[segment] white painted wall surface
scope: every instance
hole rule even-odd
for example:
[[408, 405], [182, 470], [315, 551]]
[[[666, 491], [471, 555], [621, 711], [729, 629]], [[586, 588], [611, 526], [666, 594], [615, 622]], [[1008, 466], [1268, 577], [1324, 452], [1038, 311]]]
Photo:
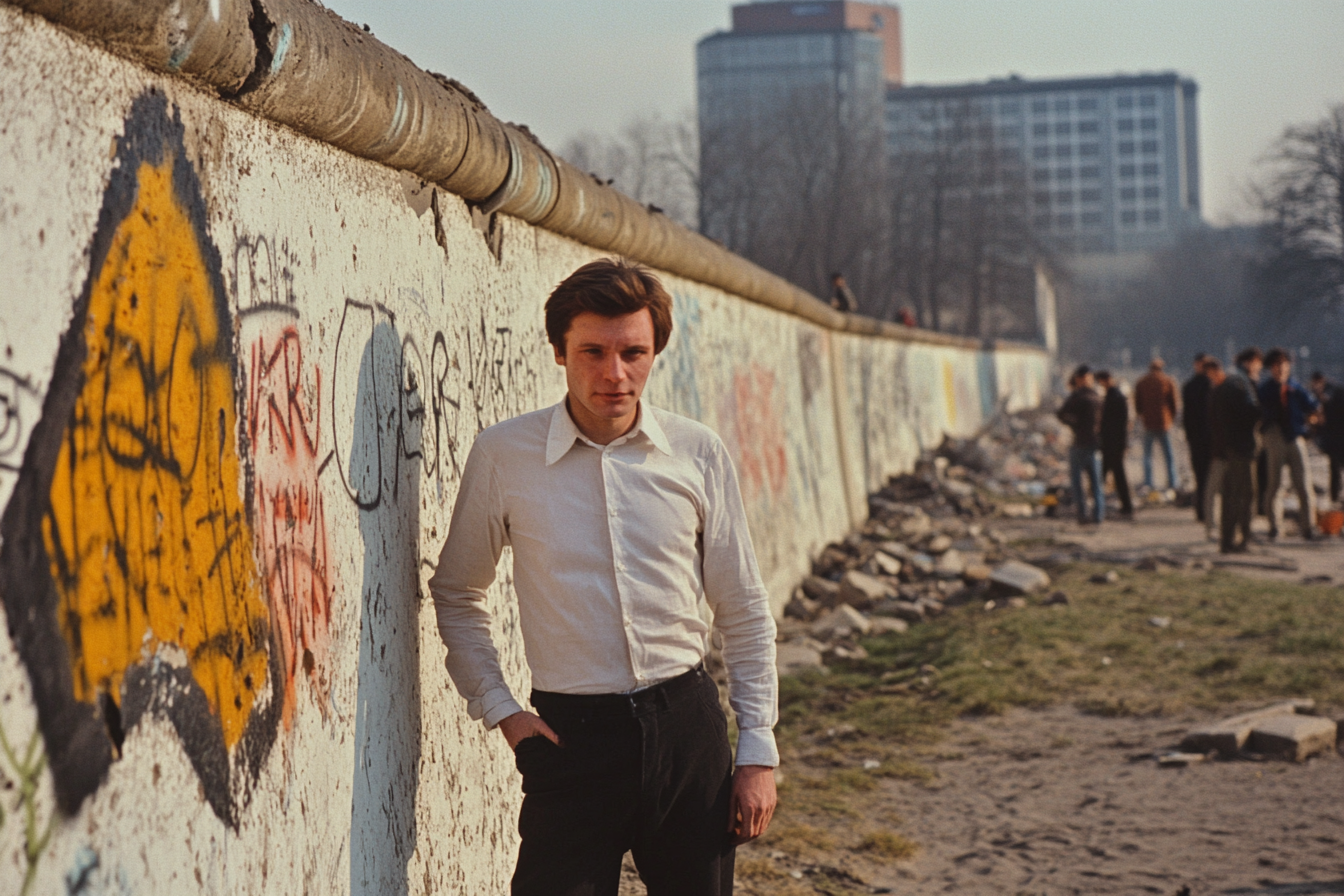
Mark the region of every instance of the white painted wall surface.
[[[0, 280], [0, 497], [8, 562], [0, 571], [7, 626], [0, 650], [1, 789], [0, 892], [96, 894], [505, 893], [513, 862], [519, 782], [502, 739], [469, 720], [447, 677], [425, 585], [446, 531], [462, 462], [483, 427], [561, 398], [564, 382], [544, 339], [541, 305], [555, 283], [599, 252], [507, 218], [497, 259], [459, 198], [439, 192], [433, 209], [407, 191], [408, 178], [263, 122], [175, 80], [150, 74], [36, 18], [0, 5], [0, 239], [7, 273]], [[975, 430], [987, 406], [980, 370], [988, 363], [1017, 408], [1039, 400], [1047, 376], [1044, 355], [979, 352], [844, 335], [680, 278], [664, 278], [675, 299], [675, 332], [646, 393], [652, 402], [707, 422], [725, 438], [738, 465], [757, 551], [777, 609], [819, 548], [865, 514], [865, 494], [943, 435]], [[123, 714], [144, 703], [101, 782], [85, 788], [72, 815], [57, 811], [56, 783], [82, 767], [80, 742], [56, 752], [38, 732], [54, 728], [53, 692], [73, 706], [90, 686], [42, 684], [44, 671], [69, 666], [68, 680], [140, 682], [139, 697], [119, 695]], [[520, 695], [529, 689], [505, 560], [491, 596], [506, 673]], [[42, 427], [59, 435], [60, 460], [27, 449]], [[40, 570], [55, 605], [14, 576], [19, 567]], [[191, 605], [166, 585], [144, 597], [126, 584], [188, 582]], [[177, 351], [214, 327], [216, 355]], [[71, 333], [87, 352], [74, 364], [57, 357]], [[41, 651], [18, 616], [46, 619]], [[181, 509], [203, 501], [222, 509], [219, 522]], [[33, 567], [15, 566], [19, 544], [40, 554]], [[52, 565], [60, 550], [83, 558], [73, 571]], [[107, 531], [107, 552], [79, 554]], [[117, 545], [139, 547], [121, 568]], [[158, 608], [141, 620], [134, 601]]]

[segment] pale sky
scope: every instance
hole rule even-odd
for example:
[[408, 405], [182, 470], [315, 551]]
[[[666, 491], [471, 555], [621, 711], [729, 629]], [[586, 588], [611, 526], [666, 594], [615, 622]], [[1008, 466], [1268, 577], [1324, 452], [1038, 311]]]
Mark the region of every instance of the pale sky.
[[[1344, 102], [1344, 0], [908, 0], [899, 4], [902, 16], [906, 84], [935, 84], [979, 81], [1012, 73], [1041, 78], [1174, 70], [1198, 82], [1204, 212], [1209, 222], [1220, 224], [1246, 218], [1245, 185], [1256, 175], [1256, 163], [1287, 124], [1315, 121], [1333, 104]], [[612, 135], [634, 116], [656, 113], [670, 119], [695, 106], [694, 45], [704, 35], [731, 26], [728, 0], [327, 0], [325, 5], [356, 24], [369, 24], [376, 36], [427, 68], [458, 79], [480, 96], [498, 117], [527, 125], [554, 150], [583, 130]]]

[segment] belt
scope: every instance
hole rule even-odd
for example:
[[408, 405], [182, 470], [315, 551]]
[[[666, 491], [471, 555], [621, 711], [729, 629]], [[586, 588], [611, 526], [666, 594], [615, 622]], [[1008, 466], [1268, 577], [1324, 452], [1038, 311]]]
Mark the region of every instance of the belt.
[[635, 717], [670, 708], [671, 704], [691, 695], [709, 679], [702, 662], [687, 672], [653, 686], [626, 694], [607, 694], [587, 695], [565, 694], [532, 690], [531, 703], [543, 718], [548, 716], [573, 717]]

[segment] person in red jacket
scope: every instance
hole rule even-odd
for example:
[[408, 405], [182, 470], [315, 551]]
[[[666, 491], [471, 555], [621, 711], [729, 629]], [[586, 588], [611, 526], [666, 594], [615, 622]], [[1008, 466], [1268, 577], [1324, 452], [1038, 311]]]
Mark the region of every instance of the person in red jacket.
[[1176, 381], [1164, 373], [1164, 361], [1155, 358], [1150, 365], [1149, 372], [1136, 383], [1134, 390], [1134, 400], [1136, 415], [1141, 419], [1143, 427], [1143, 454], [1144, 484], [1149, 490], [1154, 488], [1152, 461], [1152, 451], [1155, 441], [1161, 445], [1166, 461], [1168, 489], [1175, 489], [1179, 485], [1175, 469], [1174, 456], [1170, 438], [1170, 431], [1178, 411]]

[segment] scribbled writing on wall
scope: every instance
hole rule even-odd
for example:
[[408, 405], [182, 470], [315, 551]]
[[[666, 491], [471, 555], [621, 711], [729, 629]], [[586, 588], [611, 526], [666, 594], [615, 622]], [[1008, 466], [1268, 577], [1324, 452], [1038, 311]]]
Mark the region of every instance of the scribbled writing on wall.
[[237, 804], [275, 736], [269, 618], [254, 560], [254, 541], [242, 498], [232, 334], [217, 253], [207, 235], [200, 186], [183, 150], [181, 121], [153, 91], [135, 103], [117, 147], [117, 159], [94, 238], [89, 278], [61, 344], [42, 415], [30, 439], [14, 496], [1, 519], [0, 579], [16, 645], [30, 672], [60, 804], [69, 813], [97, 786], [129, 730], [146, 711], [162, 713], [172, 719], [213, 810], [235, 824]]
[[[479, 319], [450, 337], [438, 329], [423, 345], [410, 331], [400, 336], [400, 350], [394, 359], [380, 355], [369, 372], [374, 400], [360, 403], [353, 392], [331, 391], [332, 437], [336, 453], [335, 462], [347, 493], [359, 509], [371, 510], [398, 497], [384, 486], [384, 472], [391, 483], [399, 483], [398, 468], [407, 463], [421, 463], [424, 477], [440, 482], [458, 479], [465, 456], [460, 438], [465, 426], [474, 438], [490, 421], [513, 416], [537, 405], [543, 379], [533, 365], [534, 353], [515, 350], [513, 329], [489, 324], [484, 310]], [[397, 331], [396, 314], [383, 304], [346, 299], [339, 326], [331, 382], [351, 382], [363, 361], [363, 354], [378, 325]], [[351, 432], [373, 430], [387, 426], [393, 438], [379, 441], [374, 451], [354, 462], [350, 456]], [[391, 407], [385, 382], [400, 382], [395, 408]]]
[[47, 762], [38, 731], [33, 731], [25, 747], [19, 749], [17, 743], [12, 743], [4, 727], [0, 725], [0, 782], [0, 830], [10, 823], [23, 825], [23, 854], [25, 873], [19, 893], [24, 896], [30, 892], [40, 861], [54, 830], [56, 816], [49, 806], [46, 810], [47, 820], [41, 823], [38, 790]]
[[295, 700], [295, 680], [301, 668], [313, 687], [317, 705], [325, 713], [330, 693], [329, 632], [334, 585], [330, 544], [324, 500], [318, 480], [323, 464], [320, 456], [323, 386], [321, 371], [305, 360], [296, 314], [272, 303], [245, 309], [240, 328], [245, 337], [246, 409], [245, 431], [251, 452], [251, 496], [258, 559], [272, 617], [272, 626], [283, 672], [283, 719], [287, 728], [292, 722]]

